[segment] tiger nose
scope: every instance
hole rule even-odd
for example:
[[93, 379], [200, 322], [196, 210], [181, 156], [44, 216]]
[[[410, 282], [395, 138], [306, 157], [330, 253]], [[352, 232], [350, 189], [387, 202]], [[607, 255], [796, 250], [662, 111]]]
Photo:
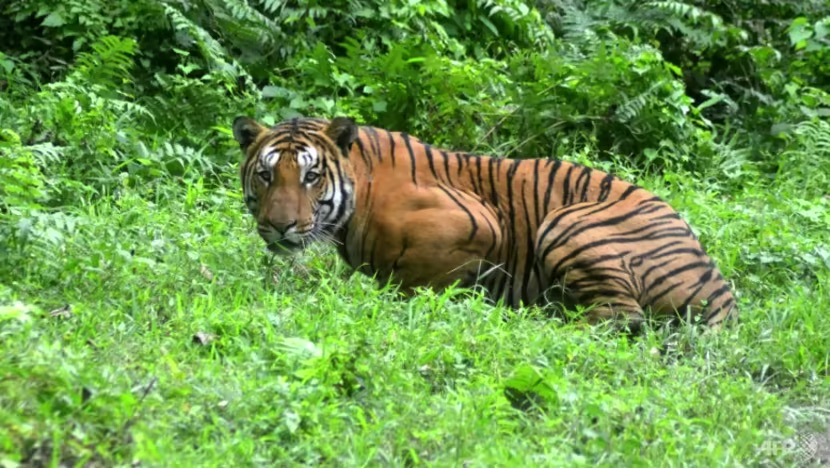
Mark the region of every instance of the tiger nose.
[[296, 220], [292, 220], [284, 223], [276, 223], [270, 220], [269, 223], [280, 235], [284, 235], [286, 232], [297, 224]]

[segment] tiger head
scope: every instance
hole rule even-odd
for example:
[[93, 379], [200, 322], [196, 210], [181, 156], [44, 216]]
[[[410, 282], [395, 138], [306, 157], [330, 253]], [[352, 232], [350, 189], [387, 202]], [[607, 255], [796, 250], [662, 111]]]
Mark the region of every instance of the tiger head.
[[292, 119], [268, 128], [250, 118], [242, 116], [233, 121], [233, 133], [245, 156], [240, 172], [245, 204], [257, 222], [257, 230], [271, 252], [278, 253], [290, 253], [300, 250], [316, 239], [329, 239], [351, 216], [354, 210], [354, 175], [348, 157], [351, 146], [359, 134], [357, 126], [350, 118], [339, 117], [329, 121], [314, 119]]

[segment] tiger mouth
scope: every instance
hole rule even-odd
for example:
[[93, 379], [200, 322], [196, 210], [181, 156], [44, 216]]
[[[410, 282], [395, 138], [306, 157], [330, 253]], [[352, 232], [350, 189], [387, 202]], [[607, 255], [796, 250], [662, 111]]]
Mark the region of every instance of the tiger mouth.
[[266, 247], [269, 252], [279, 255], [289, 255], [297, 252], [303, 249], [304, 245], [300, 243], [296, 243], [288, 240], [284, 239], [276, 242], [270, 242], [266, 243]]

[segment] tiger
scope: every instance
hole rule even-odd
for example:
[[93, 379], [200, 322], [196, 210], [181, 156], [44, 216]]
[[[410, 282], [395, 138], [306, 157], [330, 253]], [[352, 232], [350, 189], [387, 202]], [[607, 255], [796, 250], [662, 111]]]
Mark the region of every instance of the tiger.
[[422, 287], [442, 291], [451, 286], [483, 289], [486, 298], [514, 309], [531, 305], [581, 311], [580, 323], [590, 326], [604, 321], [637, 330], [648, 317], [688, 318], [717, 330], [738, 313], [732, 290], [687, 223], [667, 202], [645, 189], [609, 173], [577, 163], [555, 159], [511, 159], [437, 148], [407, 133], [360, 125], [350, 118], [293, 118], [268, 127], [245, 115], [233, 119], [232, 132], [245, 157], [239, 169], [246, 208], [256, 220], [258, 234], [273, 254], [290, 255], [317, 241], [334, 244], [340, 256], [353, 269], [387, 284], [392, 281], [406, 297]]

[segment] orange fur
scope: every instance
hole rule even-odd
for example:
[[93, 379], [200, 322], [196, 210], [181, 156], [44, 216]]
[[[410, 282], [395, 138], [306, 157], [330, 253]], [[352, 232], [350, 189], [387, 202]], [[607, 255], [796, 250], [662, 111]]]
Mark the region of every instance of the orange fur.
[[341, 256], [353, 267], [384, 282], [389, 278], [409, 293], [419, 285], [442, 289], [458, 281], [463, 286], [484, 286], [490, 297], [513, 306], [552, 303], [591, 306], [586, 319], [591, 323], [610, 318], [624, 318], [638, 326], [647, 309], [659, 314], [700, 316], [711, 327], [738, 313], [731, 290], [686, 223], [671, 207], [650, 192], [601, 171], [564, 161], [537, 159], [512, 160], [437, 149], [403, 133], [356, 125], [348, 119], [294, 119], [268, 129], [243, 116], [234, 121], [234, 133], [247, 157], [240, 170], [247, 204], [257, 221], [259, 233], [273, 251], [294, 251], [319, 238], [337, 243]]

